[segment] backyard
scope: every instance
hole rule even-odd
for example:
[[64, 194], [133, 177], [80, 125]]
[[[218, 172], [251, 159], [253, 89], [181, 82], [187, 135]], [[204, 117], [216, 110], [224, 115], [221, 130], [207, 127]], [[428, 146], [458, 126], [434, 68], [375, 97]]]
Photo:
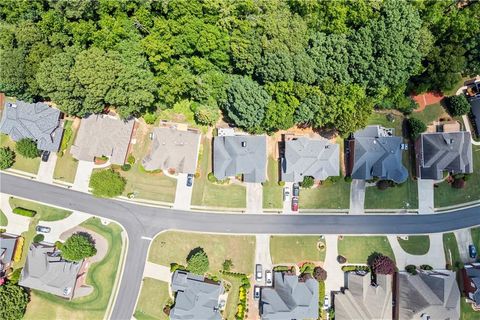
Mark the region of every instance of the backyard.
[[442, 118], [450, 118], [450, 117], [441, 104], [442, 103], [434, 103], [436, 104], [427, 105], [424, 110], [420, 112], [416, 112], [412, 113], [412, 117], [415, 118], [422, 120], [427, 125]]
[[27, 158], [21, 155], [16, 151], [15, 146], [15, 142], [8, 137], [8, 136], [4, 134], [0, 134], [0, 147], [8, 147], [15, 152], [15, 164], [10, 168], [17, 170], [22, 171], [33, 174], [37, 174], [40, 164], [40, 157], [35, 158], [33, 159]]
[[212, 172], [212, 167], [211, 160], [212, 156], [211, 147], [212, 143], [210, 139], [203, 137], [202, 142], [200, 146], [198, 163], [199, 169], [197, 170], [200, 175], [195, 181], [192, 193], [192, 205], [197, 206], [225, 207], [230, 208], [246, 208], [246, 188], [243, 186], [235, 184], [218, 184], [208, 181], [207, 177], [208, 173]]
[[[319, 236], [270, 236], [270, 253], [273, 264], [295, 264], [307, 261], [318, 262], [324, 262], [326, 252], [325, 241]], [[323, 249], [318, 247], [323, 243]]]
[[169, 294], [168, 283], [154, 279], [150, 278], [144, 278], [142, 288], [139, 297], [134, 316], [137, 320], [167, 320], [168, 316], [163, 312], [163, 308], [167, 303], [170, 299]]
[[400, 245], [405, 252], [412, 255], [423, 255], [427, 253], [428, 253], [430, 246], [430, 240], [429, 236], [425, 235], [418, 235], [412, 236], [408, 236], [408, 240], [401, 239], [400, 237], [396, 237]]
[[70, 183], [74, 183], [75, 175], [77, 170], [78, 164], [78, 160], [74, 159], [70, 152], [71, 147], [73, 144], [75, 139], [76, 133], [78, 129], [79, 121], [74, 125], [74, 122], [71, 120], [66, 120], [64, 124], [64, 133], [61, 144], [60, 150], [57, 154], [58, 156], [53, 176], [55, 180], [58, 180]]
[[267, 171], [268, 175], [267, 179], [269, 179], [263, 183], [263, 208], [268, 209], [281, 209], [283, 206], [283, 187], [278, 184], [279, 180], [279, 162], [272, 157], [268, 157], [268, 166]]
[[444, 234], [443, 235], [443, 242], [446, 261], [446, 263], [453, 267], [457, 262], [461, 262], [460, 254], [458, 248], [458, 246], [455, 235], [454, 233], [446, 233]]
[[404, 117], [403, 115], [390, 112], [377, 112], [372, 113], [369, 118], [368, 125], [378, 125], [382, 126], [386, 128], [395, 128], [395, 135], [402, 136], [402, 129]]
[[344, 236], [343, 239], [338, 239], [338, 250], [339, 254], [347, 258], [347, 263], [366, 263], [369, 256], [374, 253], [380, 253], [391, 258], [391, 259], [395, 261], [395, 257], [387, 237], [383, 236]]

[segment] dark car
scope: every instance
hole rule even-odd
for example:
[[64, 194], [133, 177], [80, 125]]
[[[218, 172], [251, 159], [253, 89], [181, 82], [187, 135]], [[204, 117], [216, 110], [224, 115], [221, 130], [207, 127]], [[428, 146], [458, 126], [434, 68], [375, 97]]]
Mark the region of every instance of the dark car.
[[298, 197], [293, 197], [292, 200], [291, 209], [293, 212], [297, 212], [298, 210]]
[[189, 188], [190, 187], [193, 185], [193, 181], [194, 175], [192, 174], [188, 174], [187, 176], [187, 180], [186, 184]]
[[298, 183], [294, 183], [293, 186], [293, 195], [294, 197], [298, 197], [299, 196], [299, 192], [300, 190], [299, 185]]
[[37, 233], [38, 232], [44, 233], [48, 233], [52, 230], [51, 229], [50, 227], [42, 226], [38, 225], [36, 228]]
[[471, 244], [470, 246], [469, 244], [469, 254], [470, 258], [475, 259], [477, 255], [477, 251], [475, 245]]
[[41, 159], [44, 162], [48, 162], [49, 157], [50, 153], [50, 151], [43, 151]]

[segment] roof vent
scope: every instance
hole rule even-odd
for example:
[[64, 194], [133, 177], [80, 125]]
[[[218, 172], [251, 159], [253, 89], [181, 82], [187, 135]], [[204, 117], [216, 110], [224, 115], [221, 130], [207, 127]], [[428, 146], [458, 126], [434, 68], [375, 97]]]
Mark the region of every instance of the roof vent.
[[246, 141], [242, 141], [241, 144], [242, 147], [246, 147], [247, 146], [247, 142]]
[[325, 149], [329, 149], [329, 145], [325, 145]]

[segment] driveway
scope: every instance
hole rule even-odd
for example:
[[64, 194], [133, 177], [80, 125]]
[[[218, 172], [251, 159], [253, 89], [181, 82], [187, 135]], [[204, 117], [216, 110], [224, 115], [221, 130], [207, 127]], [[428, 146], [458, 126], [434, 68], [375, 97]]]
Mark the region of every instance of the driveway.
[[364, 213], [365, 191], [366, 184], [365, 180], [363, 180], [353, 179], [351, 183], [350, 194], [350, 205], [349, 214], [362, 214]]
[[171, 275], [169, 267], [157, 264], [147, 261], [145, 265], [144, 274], [143, 272], [143, 277], [147, 277], [170, 283], [171, 279]]
[[43, 226], [51, 227], [51, 231], [48, 233], [44, 233], [45, 238], [44, 239], [46, 242], [55, 243], [55, 241], [59, 240], [61, 235], [65, 232], [71, 229], [76, 227], [83, 222], [93, 216], [92, 215], [85, 213], [74, 211], [71, 215], [66, 218], [61, 220], [48, 222], [49, 221], [43, 221], [39, 223]]
[[[260, 285], [265, 285], [265, 270], [272, 270], [272, 264], [270, 252], [270, 235], [266, 234], [256, 235], [255, 264], [261, 264], [263, 269], [263, 276], [261, 281], [256, 281]], [[254, 270], [251, 271], [254, 273]]]
[[94, 168], [94, 162], [88, 161], [84, 161], [80, 160], [79, 162], [78, 160], [78, 165], [74, 181], [73, 188], [75, 190], [86, 192], [88, 192], [89, 188], [90, 177]]
[[175, 195], [174, 208], [177, 209], [189, 210], [190, 208], [192, 194], [193, 186], [189, 187], [186, 185], [187, 181], [187, 176], [189, 175], [185, 173], [181, 173], [176, 176], [177, 180], [176, 192]]
[[454, 231], [460, 255], [461, 260], [465, 263], [474, 261], [474, 259], [471, 259], [469, 255], [468, 246], [473, 243], [473, 241], [471, 235], [470, 229], [463, 229], [455, 231]]
[[330, 295], [333, 290], [333, 292], [340, 291], [340, 288], [344, 287], [344, 273], [341, 269], [342, 265], [337, 262], [338, 250], [338, 235], [325, 235], [326, 253], [325, 259], [323, 267], [327, 272], [327, 278], [325, 282], [325, 293]]
[[9, 204], [9, 195], [3, 194], [3, 192], [0, 196], [0, 208], [7, 218], [8, 219], [8, 223], [6, 227], [7, 232], [12, 234], [19, 235], [23, 232], [28, 230], [30, 222], [30, 218], [19, 215], [12, 212], [12, 209]]
[[422, 179], [417, 179], [418, 186], [419, 214], [430, 214], [434, 213], [434, 180]]
[[[286, 182], [285, 184], [285, 188], [287, 188], [288, 187], [290, 191], [290, 196], [288, 200], [283, 201], [283, 213], [290, 214], [288, 213], [293, 213], [291, 209], [292, 199], [293, 182]], [[299, 201], [299, 202], [301, 206], [301, 201]], [[283, 197], [283, 194], [282, 195]]]
[[263, 188], [261, 183], [245, 183], [246, 185], [246, 191], [247, 197], [246, 201], [247, 205], [246, 212], [248, 213], [255, 214], [259, 214], [263, 213]]
[[428, 252], [424, 255], [413, 255], [409, 254], [402, 249], [399, 243], [396, 235], [389, 235], [388, 238], [391, 246], [394, 253], [397, 266], [400, 270], [404, 270], [405, 266], [410, 265], [414, 265], [419, 266], [423, 264], [431, 265], [434, 269], [438, 269], [442, 270], [445, 269], [446, 263], [444, 250], [443, 245], [443, 235], [439, 233], [429, 235], [430, 243], [430, 247]]
[[57, 153], [52, 152], [49, 157], [48, 161], [47, 162], [41, 161], [37, 175], [37, 180], [47, 183], [52, 183], [53, 181], [53, 176], [56, 163], [57, 159]]

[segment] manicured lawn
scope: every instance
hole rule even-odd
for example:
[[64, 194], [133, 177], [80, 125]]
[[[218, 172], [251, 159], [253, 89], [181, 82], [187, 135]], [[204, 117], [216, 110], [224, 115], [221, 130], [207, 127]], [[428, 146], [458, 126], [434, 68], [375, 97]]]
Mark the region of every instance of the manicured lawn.
[[255, 239], [253, 236], [239, 236], [207, 234], [177, 232], [169, 231], [160, 234], [155, 238], [151, 246], [148, 260], [157, 264], [168, 266], [172, 263], [177, 263], [182, 265], [186, 265], [186, 258], [190, 251], [198, 247], [202, 247], [209, 257], [209, 272], [216, 274], [222, 269], [222, 263], [227, 259], [231, 259], [234, 265], [232, 271], [248, 274], [253, 273], [254, 265]]
[[263, 183], [263, 208], [270, 209], [278, 209], [283, 208], [283, 187], [278, 185], [279, 177], [279, 162], [272, 157], [268, 157], [268, 166], [267, 170], [268, 176], [268, 180]]
[[445, 253], [446, 263], [452, 265], [450, 266], [454, 266], [456, 262], [461, 262], [460, 253], [459, 255], [458, 245], [454, 233], [445, 233], [447, 234], [443, 234], [443, 239], [444, 249]]
[[393, 122], [388, 119], [387, 120], [388, 111], [387, 113], [373, 112], [370, 116], [368, 123], [368, 125], [378, 125], [382, 126], [386, 128], [394, 128], [395, 130], [395, 135], [397, 135], [401, 136], [402, 134], [402, 126], [404, 118], [402, 115], [397, 115], [392, 113], [393, 118]]
[[480, 318], [480, 311], [474, 311], [472, 308], [471, 304], [469, 304], [466, 302], [464, 297], [462, 297], [461, 300], [460, 304], [461, 310], [461, 315], [460, 319], [463, 320], [476, 320]]
[[403, 250], [408, 253], [414, 255], [422, 255], [426, 254], [429, 250], [430, 246], [430, 241], [429, 236], [424, 235], [421, 235], [417, 236], [408, 236], [408, 240], [404, 240], [398, 237], [398, 241]]
[[325, 240], [321, 240], [319, 236], [271, 236], [270, 241], [270, 252], [273, 264], [291, 263], [295, 264], [300, 262], [309, 261], [324, 261], [325, 259], [326, 250], [320, 251], [318, 248], [319, 241], [325, 244]]
[[[224, 319], [231, 320], [235, 320], [235, 316], [237, 309], [237, 305], [239, 301], [239, 289], [241, 285], [241, 281], [237, 278], [230, 276], [222, 275], [222, 279], [227, 282], [231, 284], [230, 292], [228, 292], [228, 296], [224, 312]], [[252, 294], [252, 289], [249, 289], [249, 292], [246, 294]]]
[[37, 213], [35, 218], [42, 221], [55, 221], [64, 219], [68, 217], [72, 212], [70, 211], [52, 207], [48, 206], [38, 203], [13, 197], [9, 197], [9, 202], [12, 209], [19, 207], [36, 211]]
[[0, 210], [0, 226], [7, 226], [8, 224], [8, 220], [6, 216], [3, 212], [3, 211]]
[[167, 303], [170, 299], [168, 291], [168, 283], [154, 279], [150, 278], [143, 278], [143, 284], [139, 298], [134, 315], [135, 318], [139, 320], [165, 320], [169, 317], [163, 312], [163, 308]]
[[451, 187], [451, 185], [446, 182], [439, 183], [437, 188], [434, 189], [435, 195], [435, 207], [443, 207], [472, 201], [480, 199], [480, 193], [479, 189], [480, 183], [480, 146], [472, 145], [473, 161], [474, 168], [472, 173], [469, 178], [464, 189], [456, 189]]
[[470, 229], [473, 242], [477, 249], [480, 248], [480, 227], [478, 227]]
[[77, 129], [73, 126], [73, 122], [71, 120], [67, 120], [64, 125], [65, 130], [61, 146], [60, 152], [58, 152], [58, 156], [54, 172], [54, 179], [72, 183], [74, 182], [75, 176], [77, 170], [78, 164], [78, 160], [74, 159], [70, 152], [70, 150], [75, 138]]
[[445, 118], [449, 117], [442, 105], [439, 103], [435, 103], [437, 104], [428, 105], [424, 110], [420, 112], [416, 112], [412, 113], [412, 117], [422, 120], [427, 125], [434, 121], [436, 121], [440, 119], [441, 118]]
[[366, 263], [369, 256], [374, 253], [380, 253], [384, 255], [389, 257], [395, 261], [395, 257], [392, 249], [388, 240], [386, 236], [345, 236], [342, 240], [338, 239], [338, 250], [339, 254], [347, 258], [347, 263]]
[[212, 155], [211, 140], [203, 136], [198, 160], [200, 177], [195, 179], [192, 194], [192, 205], [201, 206], [210, 206], [236, 208], [246, 208], [246, 188], [240, 185], [232, 184], [215, 184], [208, 181], [207, 177], [208, 173], [212, 172]]
[[300, 209], [317, 209], [321, 208], [330, 209], [349, 209], [350, 184], [344, 181], [343, 176], [337, 182], [333, 183], [330, 181], [326, 181], [321, 185], [315, 188], [307, 189], [300, 189], [299, 205]]
[[15, 158], [15, 162], [12, 168], [18, 170], [26, 172], [33, 174], [37, 174], [39, 168], [40, 162], [40, 157], [32, 159], [24, 157], [17, 152], [15, 148], [15, 142], [8, 137], [8, 136], [4, 134], [0, 134], [0, 147], [8, 147], [12, 150], [14, 150], [16, 155]]
[[94, 287], [94, 291], [90, 295], [70, 301], [61, 298], [50, 294], [34, 290], [32, 290], [31, 301], [28, 305], [24, 319], [86, 319], [103, 319], [107, 308], [108, 302], [112, 293], [122, 249], [121, 227], [114, 223], [104, 226], [99, 219], [92, 218], [81, 224], [84, 227], [100, 234], [107, 239], [109, 247], [106, 255], [103, 260], [90, 266], [87, 276], [86, 283]]

